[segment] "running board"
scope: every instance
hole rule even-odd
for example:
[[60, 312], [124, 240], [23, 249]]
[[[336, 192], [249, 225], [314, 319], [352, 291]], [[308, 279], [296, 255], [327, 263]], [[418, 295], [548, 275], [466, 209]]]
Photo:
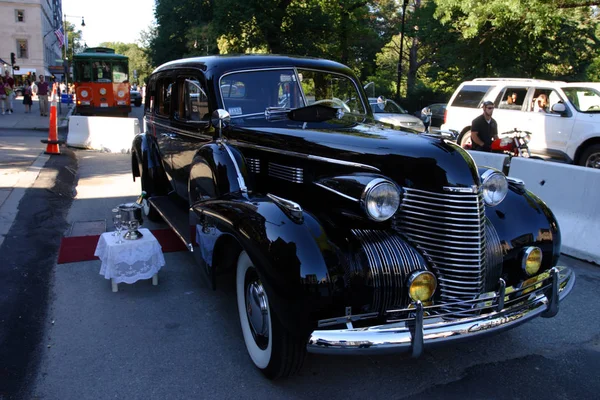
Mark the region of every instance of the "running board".
[[156, 210], [175, 233], [183, 242], [190, 252], [193, 252], [193, 248], [190, 231], [188, 210], [182, 207], [168, 196], [156, 196], [148, 198], [148, 201]]

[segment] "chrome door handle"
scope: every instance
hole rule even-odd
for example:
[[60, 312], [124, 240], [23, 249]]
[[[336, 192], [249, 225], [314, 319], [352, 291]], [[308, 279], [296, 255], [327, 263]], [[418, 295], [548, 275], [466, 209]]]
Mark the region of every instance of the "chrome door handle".
[[172, 133], [163, 133], [162, 132], [161, 137], [163, 137], [171, 139], [175, 139], [176, 137], [176, 135]]

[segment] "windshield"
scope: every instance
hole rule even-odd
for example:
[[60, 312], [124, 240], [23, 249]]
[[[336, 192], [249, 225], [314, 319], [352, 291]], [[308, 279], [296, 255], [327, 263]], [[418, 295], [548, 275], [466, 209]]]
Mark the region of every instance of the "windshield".
[[409, 113], [392, 100], [387, 100], [382, 101], [371, 101], [370, 103], [372, 110], [374, 114], [381, 113], [403, 114], [407, 114]]
[[223, 76], [220, 81], [220, 89], [225, 109], [229, 112], [232, 119], [254, 115], [264, 115], [267, 109], [274, 108], [289, 110], [316, 104], [321, 104], [340, 109], [346, 113], [365, 115], [365, 110], [353, 80], [347, 76], [328, 72], [287, 68], [233, 73]]
[[579, 112], [591, 112], [596, 113], [600, 112], [600, 92], [596, 89], [588, 87], [563, 87], [563, 90], [569, 100]]

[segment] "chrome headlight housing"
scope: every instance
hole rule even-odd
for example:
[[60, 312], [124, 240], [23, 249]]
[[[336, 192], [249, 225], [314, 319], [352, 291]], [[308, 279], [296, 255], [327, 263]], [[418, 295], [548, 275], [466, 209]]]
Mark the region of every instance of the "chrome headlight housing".
[[392, 217], [396, 212], [400, 204], [401, 191], [399, 187], [394, 183], [386, 179], [378, 178], [369, 182], [364, 189], [361, 198], [361, 205], [368, 217], [372, 220], [380, 222], [385, 221]]
[[487, 206], [496, 206], [502, 202], [508, 193], [508, 183], [504, 174], [496, 170], [488, 169], [481, 175], [482, 187], [482, 192], [484, 201]]

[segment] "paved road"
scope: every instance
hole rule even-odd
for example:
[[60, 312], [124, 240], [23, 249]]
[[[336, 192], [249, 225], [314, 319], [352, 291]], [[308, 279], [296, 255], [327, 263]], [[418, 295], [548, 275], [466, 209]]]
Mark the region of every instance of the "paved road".
[[[33, 271], [42, 271], [34, 281], [36, 289], [45, 281], [47, 291], [47, 312], [36, 315], [38, 333], [30, 336], [20, 321], [24, 315], [16, 315], [11, 321], [25, 339], [9, 342], [16, 347], [11, 354], [17, 360], [22, 359], [22, 348], [28, 350], [27, 378], [21, 398], [78, 399], [116, 398], [121, 399], [259, 398], [280, 399], [331, 398], [424, 398], [549, 399], [596, 398], [600, 388], [597, 372], [600, 367], [600, 308], [600, 267], [564, 257], [560, 261], [575, 268], [578, 277], [574, 290], [554, 319], [537, 319], [508, 332], [481, 340], [426, 352], [422, 358], [416, 360], [406, 356], [367, 357], [343, 357], [309, 356], [297, 377], [275, 382], [268, 381], [253, 367], [244, 347], [237, 319], [232, 280], [224, 277], [216, 291], [208, 290], [189, 253], [169, 253], [165, 255], [167, 266], [160, 272], [160, 286], [152, 286], [147, 280], [120, 286], [118, 293], [111, 293], [109, 282], [99, 275], [100, 261], [54, 265], [56, 237], [45, 237], [51, 245], [33, 253], [44, 240], [39, 236], [30, 241], [29, 236], [49, 214], [40, 213], [33, 221], [26, 218], [35, 210], [43, 209], [44, 198], [36, 198], [27, 203], [28, 214], [19, 214], [12, 244], [21, 250], [10, 265], [17, 269], [23, 291], [30, 283]], [[129, 155], [76, 150], [74, 154], [78, 165], [77, 193], [73, 201], [56, 204], [62, 218], [49, 222], [65, 234], [73, 223], [108, 220], [111, 206], [136, 198], [140, 185], [131, 181]], [[30, 254], [24, 270], [17, 261]], [[33, 193], [53, 193], [48, 190], [37, 190]], [[56, 172], [66, 168], [56, 165]], [[29, 191], [23, 201], [29, 200]], [[21, 300], [27, 300], [26, 291]]]

